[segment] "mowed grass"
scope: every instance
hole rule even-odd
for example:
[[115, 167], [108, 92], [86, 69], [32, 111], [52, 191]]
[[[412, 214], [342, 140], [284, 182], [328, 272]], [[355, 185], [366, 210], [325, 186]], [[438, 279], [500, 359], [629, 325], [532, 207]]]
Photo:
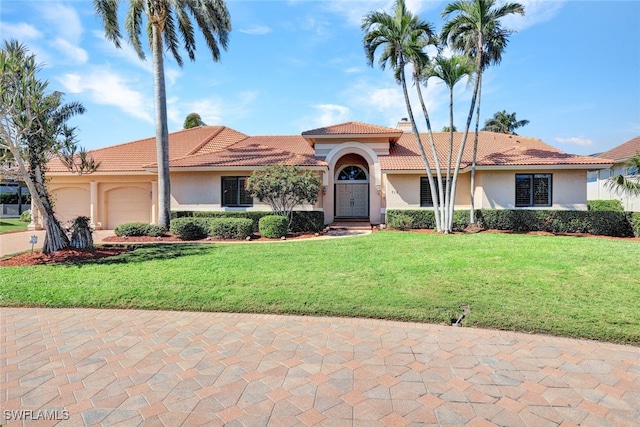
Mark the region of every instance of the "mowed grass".
[[29, 224], [28, 222], [24, 222], [17, 218], [4, 218], [0, 220], [0, 234], [9, 232], [22, 231], [27, 230]]
[[594, 238], [506, 234], [441, 235], [393, 232], [380, 232], [354, 238], [266, 243], [194, 245], [186, 244], [143, 247], [124, 255], [96, 262], [67, 265], [0, 268], [0, 306], [84, 307], [273, 313], [380, 318], [446, 324], [458, 317], [463, 303], [472, 309], [462, 325], [550, 334], [640, 345], [640, 242]]

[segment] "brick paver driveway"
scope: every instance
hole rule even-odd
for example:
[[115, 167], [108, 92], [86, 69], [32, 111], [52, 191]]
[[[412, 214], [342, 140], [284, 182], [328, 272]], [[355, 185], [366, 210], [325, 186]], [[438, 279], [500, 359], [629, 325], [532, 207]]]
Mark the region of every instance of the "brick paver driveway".
[[516, 333], [385, 321], [262, 315], [113, 310], [0, 308], [1, 324], [0, 376], [2, 390], [0, 405], [3, 425], [115, 426], [219, 426], [341, 426], [498, 425], [519, 426], [591, 425], [640, 426], [640, 348]]

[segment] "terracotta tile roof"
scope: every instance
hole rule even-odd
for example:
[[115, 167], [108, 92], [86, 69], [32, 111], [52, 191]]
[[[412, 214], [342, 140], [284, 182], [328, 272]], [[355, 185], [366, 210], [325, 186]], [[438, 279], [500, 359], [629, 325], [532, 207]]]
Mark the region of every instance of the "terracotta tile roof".
[[[488, 132], [479, 132], [479, 138], [477, 160], [477, 166], [517, 166], [566, 165], [604, 165], [612, 163], [606, 159], [567, 154], [543, 142], [539, 139]], [[404, 134], [396, 144], [391, 147], [389, 156], [380, 157], [380, 162], [382, 170], [415, 170], [424, 168], [418, 147], [417, 140], [414, 134]], [[449, 133], [434, 133], [434, 139], [442, 169], [447, 158], [449, 140]], [[462, 168], [471, 167], [474, 134], [470, 133], [467, 138], [461, 164]], [[420, 137], [431, 167], [435, 167], [428, 133], [421, 133]], [[457, 154], [463, 135], [462, 131], [454, 133], [452, 164], [455, 164]]]
[[[389, 155], [379, 157], [382, 170], [422, 170], [424, 166], [419, 153], [415, 135], [394, 129], [354, 122], [350, 122], [305, 132], [301, 135], [273, 136], [249, 136], [224, 126], [205, 126], [176, 132], [169, 134], [170, 158], [170, 168], [217, 167], [257, 167], [280, 163], [303, 166], [328, 166], [322, 158], [316, 158], [314, 150], [307, 140], [309, 134], [320, 135], [312, 132], [323, 132], [327, 135], [385, 135], [394, 134], [392, 141], [397, 139], [397, 143], [391, 145]], [[480, 131], [477, 160], [478, 166], [482, 166], [601, 165], [610, 165], [613, 161], [599, 157], [576, 156], [564, 153], [538, 139]], [[101, 164], [98, 172], [142, 172], [156, 167], [155, 137], [140, 140], [91, 151], [93, 158]], [[449, 133], [435, 133], [434, 138], [443, 168], [449, 143]], [[462, 168], [470, 166], [474, 134], [469, 134], [462, 161]], [[68, 172], [57, 159], [49, 163], [49, 172]], [[427, 133], [420, 135], [433, 168], [434, 167]], [[463, 133], [454, 133], [454, 162]]]
[[[201, 153], [176, 159], [170, 161], [170, 168], [197, 167], [255, 167], [266, 166], [281, 163], [289, 165], [306, 166], [327, 166], [326, 162], [314, 156], [314, 151], [301, 136], [258, 136], [247, 138], [231, 146], [215, 152]], [[155, 165], [146, 165], [146, 167], [155, 167]]]
[[398, 136], [402, 135], [403, 131], [398, 129], [385, 127], [352, 121], [340, 124], [324, 127], [302, 132], [302, 136], [316, 136], [339, 135], [353, 135], [357, 134], [366, 135], [382, 135], [393, 134]]
[[613, 159], [617, 162], [625, 161], [640, 152], [640, 135], [630, 140], [605, 152], [598, 155], [598, 157], [605, 158]]
[[[222, 126], [203, 126], [195, 128], [169, 133], [169, 159], [181, 158], [191, 153], [206, 152], [225, 147], [248, 137], [232, 129]], [[99, 149], [88, 152], [95, 160], [100, 162], [99, 172], [143, 172], [143, 165], [157, 162], [155, 137], [153, 137]], [[66, 172], [67, 170], [57, 158], [48, 163], [49, 172]]]

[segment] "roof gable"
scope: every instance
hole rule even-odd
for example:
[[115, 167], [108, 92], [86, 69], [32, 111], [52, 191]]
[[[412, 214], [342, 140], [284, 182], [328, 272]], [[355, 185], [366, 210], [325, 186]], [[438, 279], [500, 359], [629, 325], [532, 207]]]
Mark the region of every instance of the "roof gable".
[[377, 138], [388, 138], [389, 143], [394, 143], [402, 136], [403, 131], [399, 129], [386, 127], [351, 121], [335, 125], [315, 129], [302, 132], [302, 136], [312, 145], [319, 140], [341, 138], [365, 139], [374, 137]]
[[598, 155], [598, 157], [605, 158], [613, 159], [617, 162], [625, 161], [631, 157], [635, 156], [636, 154], [640, 153], [640, 135], [630, 140], [605, 152]]

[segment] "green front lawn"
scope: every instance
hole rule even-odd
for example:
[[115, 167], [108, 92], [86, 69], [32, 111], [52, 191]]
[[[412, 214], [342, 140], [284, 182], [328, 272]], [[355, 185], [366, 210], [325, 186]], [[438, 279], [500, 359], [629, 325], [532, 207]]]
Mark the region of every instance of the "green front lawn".
[[22, 231], [26, 231], [28, 227], [29, 223], [28, 222], [24, 222], [17, 218], [4, 218], [0, 220], [0, 234], [9, 232]]
[[68, 265], [0, 268], [0, 305], [16, 306], [129, 308], [298, 314], [382, 318], [447, 324], [459, 315], [462, 304], [470, 304], [471, 312], [462, 325], [578, 337], [640, 345], [640, 242], [611, 239], [483, 233], [467, 235], [442, 235], [394, 232], [382, 232], [354, 238], [267, 243], [194, 245], [185, 244], [144, 247], [127, 254], [98, 262]]

